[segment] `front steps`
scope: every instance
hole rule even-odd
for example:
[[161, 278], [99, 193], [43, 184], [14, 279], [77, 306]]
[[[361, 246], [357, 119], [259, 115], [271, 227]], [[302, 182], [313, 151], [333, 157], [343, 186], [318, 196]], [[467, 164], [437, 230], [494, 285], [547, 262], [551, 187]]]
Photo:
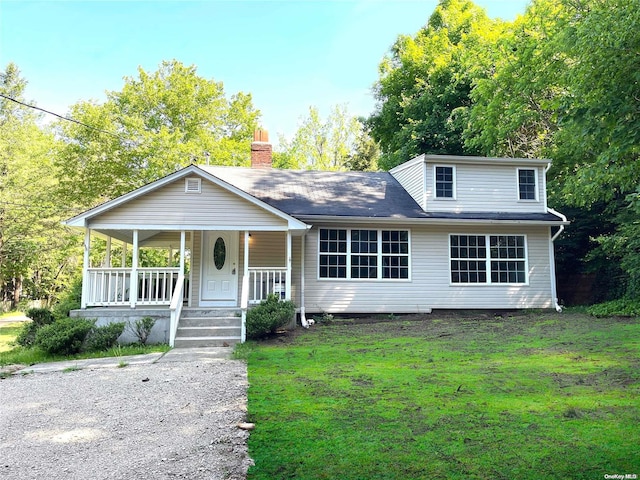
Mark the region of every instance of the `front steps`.
[[188, 308], [184, 307], [178, 325], [174, 347], [179, 348], [214, 347], [231, 346], [241, 341], [241, 310], [233, 308]]

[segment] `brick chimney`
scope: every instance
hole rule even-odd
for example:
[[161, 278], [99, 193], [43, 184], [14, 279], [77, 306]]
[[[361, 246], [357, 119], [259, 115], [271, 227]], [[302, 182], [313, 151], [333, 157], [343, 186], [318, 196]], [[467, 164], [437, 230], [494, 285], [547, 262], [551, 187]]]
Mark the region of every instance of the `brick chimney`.
[[254, 131], [254, 138], [251, 147], [251, 168], [271, 168], [272, 164], [272, 147], [268, 140], [268, 131], [263, 129], [259, 128]]

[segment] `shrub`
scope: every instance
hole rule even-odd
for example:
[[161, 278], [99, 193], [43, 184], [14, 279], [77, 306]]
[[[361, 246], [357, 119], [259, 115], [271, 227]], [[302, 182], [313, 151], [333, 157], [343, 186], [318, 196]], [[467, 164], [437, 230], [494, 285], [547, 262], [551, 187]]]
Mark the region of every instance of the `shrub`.
[[139, 342], [143, 345], [146, 343], [151, 333], [152, 329], [155, 324], [156, 320], [151, 317], [144, 317], [141, 319], [137, 319], [133, 324], [131, 323], [128, 324], [128, 329], [131, 333], [137, 337]]
[[593, 305], [587, 308], [587, 312], [591, 315], [597, 317], [608, 317], [612, 316], [631, 317], [640, 316], [640, 300], [628, 299], [622, 298], [624, 299], [620, 299]]
[[116, 344], [117, 340], [124, 330], [126, 323], [124, 322], [117, 322], [98, 327], [94, 326], [88, 334], [84, 343], [83, 350], [92, 351], [105, 351], [110, 349]]
[[33, 323], [35, 323], [41, 326], [47, 325], [53, 323], [55, 319], [54, 315], [49, 309], [45, 308], [32, 308], [26, 312], [26, 316], [32, 319]]
[[73, 281], [70, 287], [65, 290], [57, 304], [53, 308], [53, 313], [56, 319], [60, 319], [68, 317], [70, 310], [79, 309], [81, 305], [82, 285], [82, 280], [80, 277]]
[[46, 352], [53, 355], [69, 355], [77, 353], [81, 350], [86, 337], [94, 326], [94, 320], [63, 318], [56, 321], [39, 329], [35, 338], [35, 345], [39, 347]]
[[275, 333], [277, 329], [282, 327], [289, 323], [295, 313], [295, 304], [290, 301], [281, 301], [278, 295], [270, 294], [267, 299], [261, 302], [258, 306], [254, 307], [247, 312], [246, 324], [247, 336], [255, 339], [264, 337], [270, 334]]
[[51, 311], [45, 308], [34, 308], [26, 311], [26, 316], [32, 319], [32, 322], [26, 322], [23, 326], [15, 341], [19, 345], [25, 347], [32, 347], [34, 344], [37, 332], [42, 327], [53, 323], [55, 319]]

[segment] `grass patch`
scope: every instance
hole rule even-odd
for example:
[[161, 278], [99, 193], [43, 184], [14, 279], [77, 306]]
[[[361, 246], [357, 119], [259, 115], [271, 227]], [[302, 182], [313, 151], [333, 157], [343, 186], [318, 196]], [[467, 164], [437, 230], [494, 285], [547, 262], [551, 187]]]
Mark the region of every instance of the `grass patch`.
[[249, 439], [249, 452], [256, 465], [249, 470], [249, 479], [297, 478], [314, 479], [545, 478], [593, 479], [614, 472], [636, 473], [640, 461], [638, 425], [640, 421], [640, 322], [630, 319], [598, 319], [582, 314], [538, 314], [497, 317], [480, 314], [473, 316], [437, 316], [383, 323], [317, 326], [286, 343], [255, 344], [248, 355], [249, 387], [248, 420], [257, 424]]
[[106, 351], [92, 352], [87, 352], [70, 356], [50, 355], [36, 347], [32, 348], [26, 348], [18, 346], [14, 346], [13, 342], [22, 328], [23, 322], [18, 323], [13, 323], [0, 326], [0, 367], [13, 364], [31, 365], [50, 362], [77, 359], [116, 357], [143, 354], [157, 352], [166, 352], [172, 348], [165, 344], [147, 345], [143, 345], [137, 344], [117, 346]]
[[13, 349], [14, 347], [13, 343], [15, 339], [21, 330], [24, 322], [16, 322], [14, 323], [10, 323], [0, 326], [0, 352], [5, 352]]

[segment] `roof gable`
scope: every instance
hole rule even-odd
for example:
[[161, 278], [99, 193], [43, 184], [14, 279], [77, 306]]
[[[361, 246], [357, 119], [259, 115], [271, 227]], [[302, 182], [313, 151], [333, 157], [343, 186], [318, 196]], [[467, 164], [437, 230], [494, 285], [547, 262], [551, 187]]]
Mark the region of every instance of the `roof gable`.
[[[278, 218], [292, 230], [305, 230], [309, 227], [299, 220], [276, 208], [250, 195], [246, 192], [216, 177], [196, 166], [192, 165], [160, 179], [80, 214], [66, 221], [65, 224], [76, 227], [86, 227], [91, 220], [102, 217], [111, 221], [118, 217], [118, 211], [125, 211], [127, 205], [138, 205], [142, 208], [147, 207], [153, 203], [149, 199], [157, 192], [184, 178], [196, 176], [217, 187], [221, 191], [232, 197], [239, 197], [249, 204], [255, 210], [266, 212]], [[203, 197], [199, 195], [184, 194], [186, 199], [195, 207], [201, 202]], [[163, 219], [169, 222], [173, 219]], [[155, 226], [160, 225], [156, 222]]]

